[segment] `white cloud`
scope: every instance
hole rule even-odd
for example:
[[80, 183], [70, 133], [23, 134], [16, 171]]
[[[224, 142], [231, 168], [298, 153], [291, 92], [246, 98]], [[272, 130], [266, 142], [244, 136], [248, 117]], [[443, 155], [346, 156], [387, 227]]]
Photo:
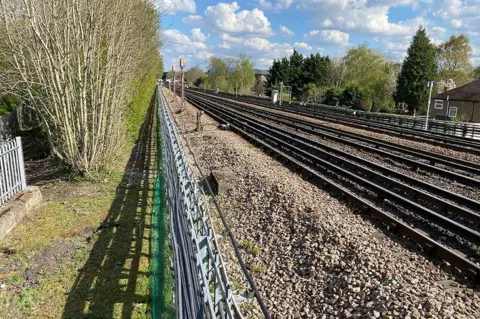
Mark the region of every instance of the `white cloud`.
[[196, 41], [205, 42], [209, 37], [209, 35], [204, 35], [206, 34], [202, 33], [200, 28], [195, 28], [191, 30], [192, 39]]
[[410, 5], [414, 6], [418, 4], [420, 2], [431, 2], [431, 0], [383, 0], [370, 0], [368, 3], [371, 5], [379, 5], [398, 6], [405, 6]]
[[292, 4], [295, 1], [291, 0], [276, 0], [275, 4], [272, 3], [273, 1], [272, 2], [267, 0], [258, 0], [259, 6], [260, 6], [266, 9], [271, 10], [271, 9], [276, 10], [288, 9]]
[[259, 58], [255, 61], [256, 63], [255, 67], [258, 68], [263, 69], [267, 69], [271, 67], [273, 63], [273, 59], [267, 58]]
[[219, 36], [223, 43], [218, 46], [218, 53], [228, 56], [235, 56], [241, 53], [247, 54], [247, 55], [252, 57], [258, 67], [265, 66], [266, 61], [273, 61], [273, 59], [279, 59], [283, 57], [291, 55], [293, 52], [293, 47], [287, 43], [279, 43], [271, 42], [264, 38], [257, 37], [245, 38], [235, 37], [228, 34], [220, 34]]
[[313, 30], [303, 36], [308, 43], [316, 45], [323, 45], [342, 46], [346, 46], [349, 41], [349, 34], [347, 33], [336, 30]]
[[196, 11], [196, 6], [194, 0], [164, 0], [160, 1], [156, 0], [159, 6], [161, 11], [164, 11], [169, 14], [175, 14], [176, 12], [180, 12], [195, 13]]
[[451, 20], [450, 21], [451, 25], [455, 28], [457, 28], [457, 29], [462, 27], [462, 25], [463, 25], [461, 20], [457, 19], [453, 19]]
[[244, 10], [237, 12], [240, 8], [236, 1], [230, 4], [226, 3], [220, 3], [214, 6], [209, 6], [205, 11], [205, 19], [210, 26], [218, 33], [227, 32], [225, 33], [240, 34], [254, 36], [268, 36], [273, 35], [269, 20], [262, 11], [256, 8], [250, 11]]
[[267, 0], [260, 0], [258, 1], [259, 5], [260, 6], [266, 9], [271, 9], [273, 8], [273, 4]]
[[294, 36], [294, 32], [285, 26], [284, 25], [280, 25], [280, 30], [283, 35], [288, 36]]
[[404, 52], [408, 49], [409, 45], [410, 45], [411, 37], [406, 36], [402, 38], [391, 39], [387, 38], [382, 39], [382, 41], [386, 49], [390, 51], [394, 51], [395, 53]]
[[163, 31], [162, 35], [163, 37], [164, 43], [161, 50], [163, 55], [166, 57], [166, 68], [168, 69], [171, 67], [167, 63], [178, 64], [179, 57], [183, 56], [187, 57], [187, 65], [203, 64], [213, 55], [205, 43], [198, 41], [192, 41], [189, 37], [178, 30], [174, 29], [168, 29]]
[[206, 61], [210, 59], [214, 54], [210, 52], [205, 50], [202, 50], [198, 52], [195, 57], [201, 59], [202, 61]]
[[323, 21], [322, 26], [327, 27], [333, 26], [331, 25], [333, 24], [331, 20], [327, 19]]
[[457, 29], [461, 29], [464, 31], [473, 31], [477, 30], [480, 23], [480, 2], [477, 0], [442, 0], [436, 7], [436, 9], [433, 13], [434, 16], [441, 18], [447, 23], [450, 23], [450, 25]]
[[312, 47], [306, 43], [304, 42], [297, 42], [295, 43], [294, 43], [293, 47], [298, 50], [311, 51], [312, 49]]
[[[298, 8], [313, 15], [315, 24], [324, 27], [330, 27], [342, 31], [347, 31], [355, 33], [374, 35], [410, 35], [414, 33], [420, 24], [424, 25], [428, 25], [428, 21], [420, 16], [409, 20], [396, 23], [389, 22], [389, 10], [391, 5], [399, 3], [397, 1], [389, 0], [378, 0], [374, 1], [362, 0], [299, 0]], [[414, 0], [402, 0], [401, 4], [413, 4]]]
[[204, 21], [202, 16], [198, 15], [189, 15], [189, 16], [182, 18], [182, 22], [189, 24], [198, 25], [203, 23]]
[[472, 45], [472, 55], [476, 56], [480, 56], [480, 47], [475, 45]]
[[447, 33], [447, 29], [444, 28], [439, 26], [435, 26], [431, 28], [430, 28], [428, 33], [438, 37], [442, 37]]
[[188, 36], [184, 34], [180, 31], [175, 29], [168, 29], [163, 31], [163, 35], [164, 43], [163, 48], [166, 50], [174, 50], [180, 53], [188, 53], [191, 51], [202, 50], [206, 49], [206, 45], [204, 43], [196, 41], [192, 41]]
[[228, 43], [224, 42], [219, 45], [218, 46], [219, 48], [224, 49], [230, 49], [230, 45]]

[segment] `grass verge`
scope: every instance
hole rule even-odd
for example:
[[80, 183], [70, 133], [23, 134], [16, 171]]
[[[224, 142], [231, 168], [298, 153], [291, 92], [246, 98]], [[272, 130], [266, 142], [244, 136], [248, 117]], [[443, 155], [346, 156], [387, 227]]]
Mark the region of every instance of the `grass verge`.
[[0, 254], [0, 274], [19, 272], [0, 282], [0, 317], [5, 318], [149, 318], [151, 314], [150, 235], [151, 229], [152, 191], [157, 172], [154, 116], [150, 109], [138, 134], [138, 141], [130, 152], [126, 150], [124, 166], [116, 168], [103, 183], [83, 181], [74, 183], [55, 179], [41, 185], [45, 201], [35, 214], [26, 219], [0, 242], [0, 247], [7, 247], [12, 254]]

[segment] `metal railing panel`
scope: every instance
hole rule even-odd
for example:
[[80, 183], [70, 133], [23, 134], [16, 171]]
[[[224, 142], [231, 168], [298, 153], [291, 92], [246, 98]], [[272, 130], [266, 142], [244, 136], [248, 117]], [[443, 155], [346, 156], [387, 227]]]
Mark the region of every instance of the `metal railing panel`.
[[175, 283], [175, 308], [177, 318], [243, 318], [234, 302], [232, 293], [208, 210], [208, 206], [204, 201], [204, 196], [187, 163], [171, 113], [160, 88], [157, 88], [158, 104], [158, 118], [161, 129], [162, 136], [160, 140], [162, 144], [165, 173], [170, 235], [172, 247]]
[[4, 142], [0, 144], [0, 205], [5, 203], [14, 196], [27, 189], [24, 164], [23, 151], [22, 145], [20, 136]]

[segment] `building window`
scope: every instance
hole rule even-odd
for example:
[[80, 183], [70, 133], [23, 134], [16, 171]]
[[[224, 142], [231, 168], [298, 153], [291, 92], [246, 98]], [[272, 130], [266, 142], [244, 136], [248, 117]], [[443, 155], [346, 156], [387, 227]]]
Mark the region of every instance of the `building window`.
[[434, 108], [437, 109], [443, 109], [443, 100], [435, 100]]
[[449, 109], [449, 117], [455, 118], [457, 115], [458, 108], [456, 107], [452, 107], [452, 105]]

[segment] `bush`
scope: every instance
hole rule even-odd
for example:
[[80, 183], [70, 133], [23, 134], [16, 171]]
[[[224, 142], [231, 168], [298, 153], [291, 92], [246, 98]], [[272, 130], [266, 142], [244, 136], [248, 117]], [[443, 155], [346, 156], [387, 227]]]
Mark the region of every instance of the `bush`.
[[144, 120], [153, 94], [156, 86], [156, 77], [153, 75], [148, 75], [137, 84], [127, 110], [125, 119], [127, 132], [127, 137], [131, 142], [135, 142], [138, 138], [139, 130]]
[[370, 111], [372, 107], [372, 92], [368, 89], [360, 86], [356, 84], [351, 84], [346, 86], [340, 99], [341, 104], [354, 109], [365, 111]]
[[[0, 38], [7, 41], [6, 45], [0, 45], [0, 55], [9, 69], [8, 83], [1, 83], [7, 88], [16, 90], [15, 94], [30, 102], [39, 116], [47, 137], [51, 153], [75, 173], [95, 178], [98, 172], [108, 169], [112, 166], [119, 152], [123, 152], [123, 143], [127, 130], [125, 125], [127, 106], [132, 100], [132, 88], [143, 81], [152, 68], [146, 68], [158, 52], [159, 44], [159, 15], [153, 2], [144, 0], [77, 0], [73, 7], [71, 1], [53, 0], [27, 0], [23, 1], [2, 1], [0, 16], [4, 33]], [[46, 67], [45, 60], [52, 67]], [[51, 11], [44, 8], [56, 8]], [[31, 18], [33, 11], [35, 19]]]
[[371, 111], [373, 112], [386, 113], [395, 113], [395, 102], [391, 99], [384, 101], [379, 102], [381, 103], [375, 104], [374, 104]]
[[20, 101], [15, 96], [11, 95], [6, 95], [2, 97], [0, 97], [0, 116], [5, 115], [7, 114], [13, 110], [19, 105]]
[[328, 87], [325, 92], [325, 104], [334, 105], [336, 105], [340, 100], [343, 94], [343, 89], [338, 87], [332, 86], [333, 87]]

